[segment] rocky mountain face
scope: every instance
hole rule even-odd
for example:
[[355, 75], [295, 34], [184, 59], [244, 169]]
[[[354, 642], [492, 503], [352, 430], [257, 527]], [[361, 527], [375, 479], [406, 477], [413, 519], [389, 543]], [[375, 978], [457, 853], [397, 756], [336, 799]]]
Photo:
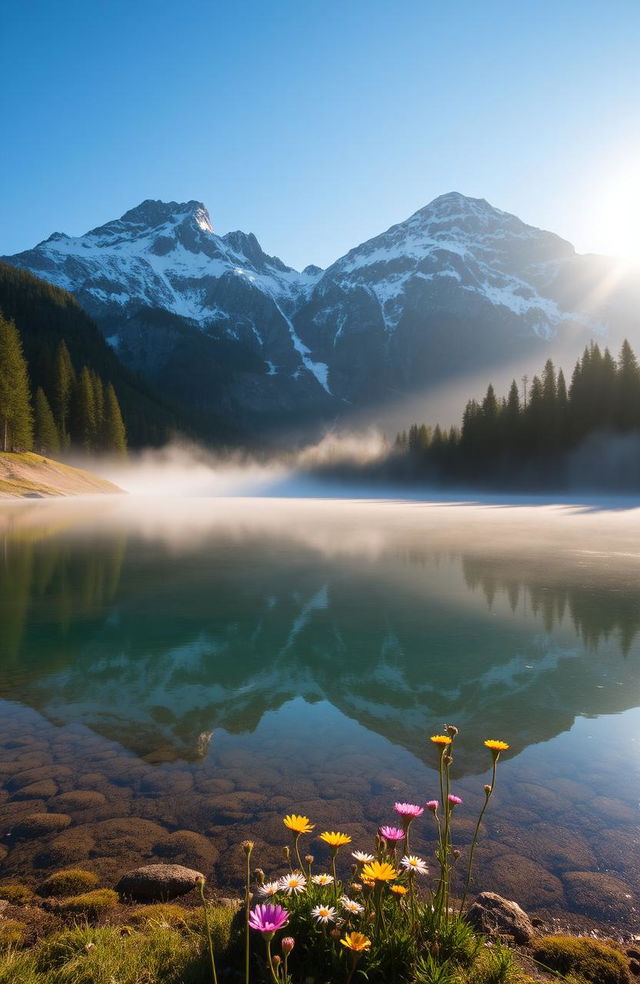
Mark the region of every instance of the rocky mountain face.
[[250, 431], [301, 432], [312, 424], [346, 417], [352, 410], [383, 405], [470, 371], [526, 360], [534, 367], [561, 345], [577, 350], [594, 335], [616, 344], [626, 335], [633, 335], [640, 285], [605, 257], [579, 256], [567, 241], [528, 225], [481, 200], [453, 193], [441, 196], [403, 222], [350, 251], [324, 271], [312, 266], [299, 273], [263, 251], [254, 235], [238, 232], [216, 235], [206, 208], [196, 200], [183, 204], [146, 201], [116, 220], [75, 238], [58, 233], [28, 251], [3, 259], [71, 291], [94, 318], [124, 363], [205, 420], [222, 415]]

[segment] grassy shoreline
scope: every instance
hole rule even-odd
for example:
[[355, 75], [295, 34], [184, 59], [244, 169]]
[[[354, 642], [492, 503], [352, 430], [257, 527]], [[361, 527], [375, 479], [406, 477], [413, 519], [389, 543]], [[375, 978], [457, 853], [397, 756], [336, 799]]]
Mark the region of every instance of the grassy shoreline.
[[[122, 901], [109, 889], [95, 889], [70, 897], [37, 896], [15, 884], [12, 891], [0, 885], [0, 894], [14, 897], [0, 909], [0, 984], [211, 984], [203, 911], [194, 892], [179, 902], [138, 904]], [[611, 941], [594, 941], [592, 937], [541, 935], [526, 945], [485, 937], [461, 923], [457, 943], [457, 957], [446, 970], [435, 965], [406, 984], [470, 984], [530, 984], [561, 979], [574, 984], [622, 984], [633, 979], [628, 968], [634, 965], [633, 950]], [[218, 967], [218, 984], [231, 984], [242, 979], [243, 912], [241, 899], [207, 899], [207, 909]], [[261, 984], [268, 979], [260, 963], [260, 940], [253, 940], [251, 982]], [[319, 966], [315, 984], [342, 984], [341, 976], [328, 977]], [[291, 980], [299, 984], [293, 965]], [[367, 978], [356, 974], [355, 981]]]
[[64, 497], [65, 496], [105, 494], [109, 495], [123, 494], [123, 490], [107, 480], [97, 477], [89, 472], [31, 452], [0, 452], [0, 499]]

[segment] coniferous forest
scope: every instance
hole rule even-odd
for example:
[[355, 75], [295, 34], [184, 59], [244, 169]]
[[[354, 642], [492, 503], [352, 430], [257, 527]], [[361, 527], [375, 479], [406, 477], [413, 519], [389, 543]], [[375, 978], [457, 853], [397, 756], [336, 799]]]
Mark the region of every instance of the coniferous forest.
[[412, 474], [455, 480], [479, 479], [507, 485], [560, 483], [565, 478], [573, 456], [591, 440], [600, 435], [610, 442], [617, 436], [640, 435], [640, 367], [630, 344], [625, 340], [616, 361], [607, 348], [603, 352], [595, 341], [586, 348], [576, 364], [568, 386], [562, 369], [558, 371], [549, 358], [540, 375], [522, 377], [520, 387], [514, 379], [506, 395], [498, 397], [490, 384], [482, 401], [470, 399], [464, 411], [461, 428], [444, 429], [416, 423], [396, 437], [396, 447], [402, 458], [408, 459]]
[[[0, 316], [3, 320], [2, 337], [7, 351], [0, 356], [0, 392], [4, 393], [8, 370], [4, 360], [10, 359], [13, 397], [4, 394], [2, 405], [6, 414], [12, 402], [15, 432], [12, 440], [15, 446], [55, 452], [73, 448], [93, 452], [119, 449], [123, 440], [131, 447], [163, 445], [177, 428], [176, 414], [160, 400], [152, 390], [124, 367], [95, 324], [71, 294], [22, 270], [0, 263]], [[29, 413], [15, 409], [25, 404], [25, 382], [16, 383], [16, 336], [26, 365]], [[0, 448], [4, 447], [4, 434], [0, 432]], [[13, 323], [15, 332], [8, 331], [7, 323]], [[10, 418], [6, 416], [8, 440]]]
[[60, 340], [50, 372], [50, 385], [47, 392], [41, 385], [33, 391], [20, 334], [14, 323], [0, 316], [0, 451], [33, 451], [53, 457], [72, 448], [89, 453], [104, 452], [124, 457], [127, 452], [127, 438], [119, 402], [112, 383], [104, 380], [85, 365], [76, 373], [64, 340]]

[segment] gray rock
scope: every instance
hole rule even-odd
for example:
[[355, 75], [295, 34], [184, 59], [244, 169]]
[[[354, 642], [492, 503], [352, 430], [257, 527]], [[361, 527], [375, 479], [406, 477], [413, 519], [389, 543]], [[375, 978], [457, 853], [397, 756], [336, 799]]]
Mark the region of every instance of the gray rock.
[[118, 892], [122, 897], [140, 901], [166, 901], [188, 893], [196, 886], [199, 879], [204, 877], [201, 872], [176, 864], [151, 864], [126, 872], [121, 878], [115, 887]]
[[488, 935], [510, 936], [518, 943], [527, 943], [537, 934], [529, 917], [517, 903], [506, 899], [495, 893], [489, 892], [484, 892], [479, 894], [467, 912], [467, 918], [471, 925], [479, 931]]

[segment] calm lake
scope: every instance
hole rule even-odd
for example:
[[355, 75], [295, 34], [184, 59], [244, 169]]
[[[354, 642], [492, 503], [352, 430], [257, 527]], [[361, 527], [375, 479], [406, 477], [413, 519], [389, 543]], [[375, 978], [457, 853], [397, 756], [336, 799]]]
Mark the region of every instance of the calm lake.
[[[455, 764], [458, 844], [468, 844], [491, 765], [484, 738], [509, 741], [477, 854], [476, 888], [499, 891], [539, 914], [568, 912], [632, 927], [640, 888], [640, 638], [640, 513], [625, 508], [521, 507], [293, 499], [123, 499], [19, 503], [0, 506], [0, 880], [37, 879], [71, 863], [97, 870], [108, 882], [136, 863], [171, 860], [197, 867], [224, 888], [240, 882], [243, 838], [255, 839], [254, 861], [271, 874], [282, 862], [285, 812], [305, 813], [322, 829], [346, 830], [356, 846], [369, 851], [377, 824], [394, 822], [393, 801], [423, 802], [437, 796], [436, 751], [428, 739], [448, 722], [460, 728]], [[33, 837], [20, 832], [20, 821], [34, 813], [64, 814], [71, 825]], [[414, 823], [412, 848], [430, 858], [435, 841], [429, 814]], [[318, 840], [308, 840], [320, 872], [326, 855]]]

